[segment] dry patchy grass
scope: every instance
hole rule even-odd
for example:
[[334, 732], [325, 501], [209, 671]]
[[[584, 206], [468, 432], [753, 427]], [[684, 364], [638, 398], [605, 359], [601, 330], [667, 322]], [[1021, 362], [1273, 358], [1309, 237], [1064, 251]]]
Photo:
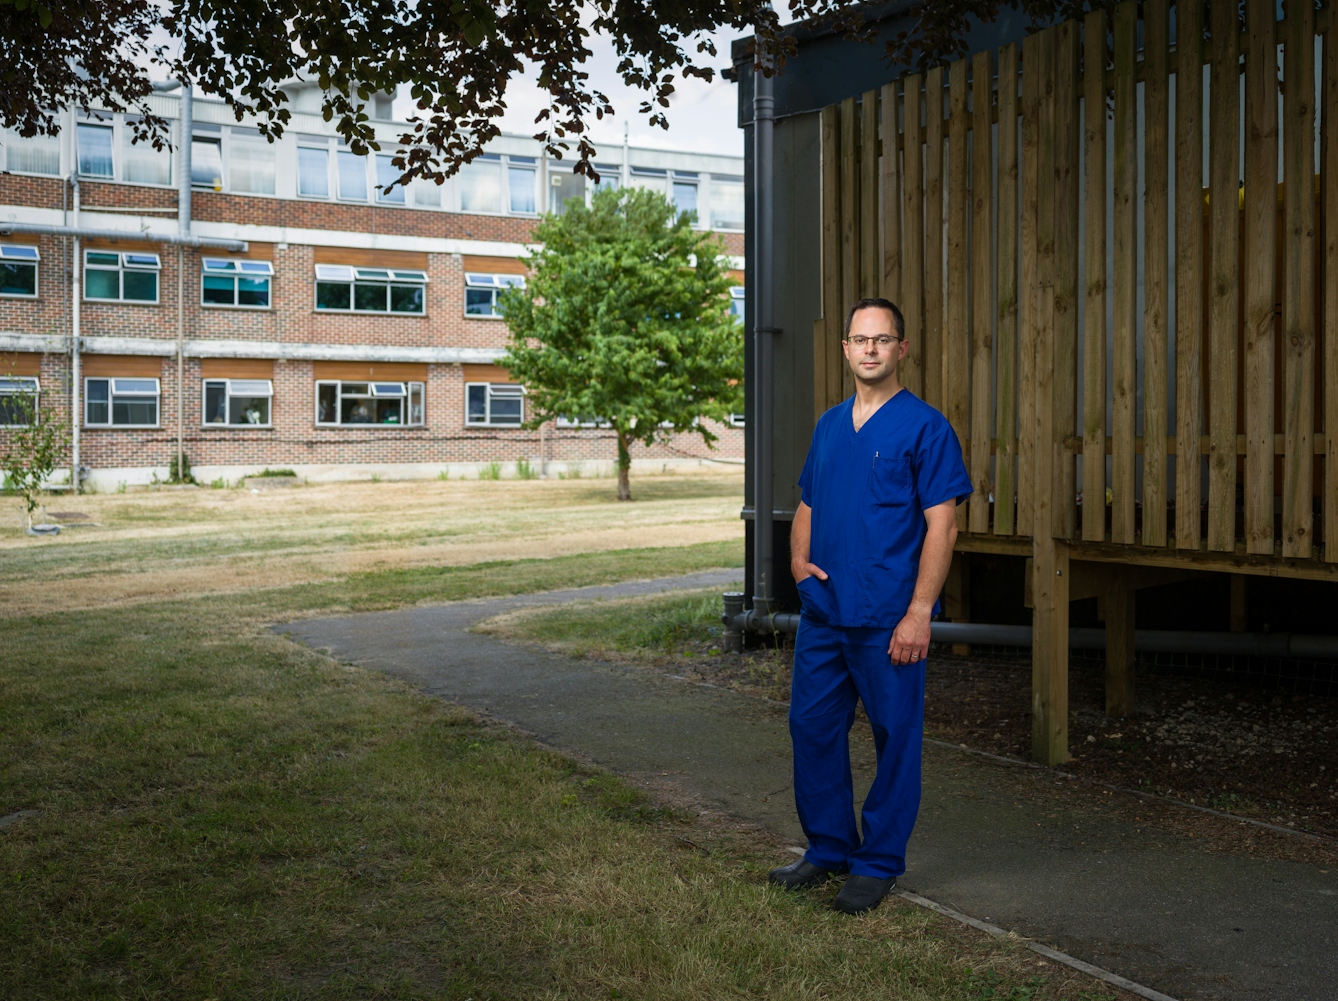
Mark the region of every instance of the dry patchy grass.
[[[50, 510], [73, 510], [89, 515], [94, 524], [73, 526], [56, 538], [37, 540], [14, 531], [0, 535], [0, 557], [7, 570], [0, 584], [0, 615], [25, 615], [204, 594], [220, 594], [335, 580], [353, 573], [417, 567], [459, 566], [483, 561], [552, 557], [590, 552], [742, 540], [742, 474], [729, 472], [640, 477], [633, 504], [617, 504], [612, 481], [447, 481], [330, 484], [281, 490], [173, 490], [52, 499]], [[17, 501], [0, 499], [0, 525], [17, 523]]]

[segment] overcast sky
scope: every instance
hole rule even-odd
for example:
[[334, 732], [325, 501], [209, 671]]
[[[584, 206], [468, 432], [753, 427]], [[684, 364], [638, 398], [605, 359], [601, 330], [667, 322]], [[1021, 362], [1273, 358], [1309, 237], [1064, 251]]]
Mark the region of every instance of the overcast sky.
[[[614, 120], [590, 121], [592, 138], [600, 149], [622, 146], [624, 121], [627, 125], [631, 143], [636, 146], [737, 155], [743, 155], [743, 133], [737, 126], [736, 86], [720, 78], [718, 71], [729, 64], [729, 42], [742, 33], [731, 29], [713, 36], [718, 53], [706, 63], [718, 72], [710, 85], [694, 78], [675, 81], [676, 90], [668, 110], [669, 130], [649, 126], [646, 115], [637, 113], [646, 93], [625, 86], [616, 71], [617, 59], [611, 45], [603, 37], [592, 34], [588, 43], [594, 54], [586, 67], [591, 88], [604, 92], [615, 108]], [[533, 75], [512, 80], [507, 93], [508, 111], [500, 124], [503, 131], [530, 136], [538, 129], [533, 119], [546, 104], [545, 93], [535, 84]], [[402, 100], [396, 104], [397, 116], [411, 113], [412, 101]]]

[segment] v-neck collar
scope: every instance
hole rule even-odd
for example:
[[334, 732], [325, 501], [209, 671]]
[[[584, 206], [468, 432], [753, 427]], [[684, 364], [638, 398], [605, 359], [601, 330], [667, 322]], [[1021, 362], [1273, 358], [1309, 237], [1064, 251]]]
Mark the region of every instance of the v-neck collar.
[[857, 440], [876, 418], [891, 406], [906, 391], [906, 387], [902, 386], [867, 418], [858, 430], [854, 427], [853, 418], [853, 410], [856, 397], [852, 395], [850, 399], [850, 406], [845, 423], [850, 434]]

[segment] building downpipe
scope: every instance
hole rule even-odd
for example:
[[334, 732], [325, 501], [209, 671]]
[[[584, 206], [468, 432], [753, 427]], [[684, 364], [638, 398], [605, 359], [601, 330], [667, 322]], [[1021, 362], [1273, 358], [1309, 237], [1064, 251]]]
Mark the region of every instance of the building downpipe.
[[772, 258], [773, 212], [773, 190], [772, 175], [774, 115], [773, 85], [768, 58], [759, 55], [754, 81], [753, 119], [755, 207], [753, 225], [752, 254], [748, 255], [752, 268], [754, 319], [753, 337], [754, 357], [753, 413], [748, 417], [753, 430], [755, 472], [754, 481], [754, 572], [752, 610], [763, 622], [770, 622], [775, 594], [773, 481], [774, 475], [774, 340], [778, 332], [774, 327]]
[[72, 189], [72, 210], [73, 226], [69, 229], [73, 239], [71, 265], [71, 464], [70, 483], [74, 493], [81, 493], [82, 482], [81, 449], [81, 296], [81, 264], [80, 213], [81, 195], [77, 161], [78, 151], [74, 144], [74, 166], [68, 178]]

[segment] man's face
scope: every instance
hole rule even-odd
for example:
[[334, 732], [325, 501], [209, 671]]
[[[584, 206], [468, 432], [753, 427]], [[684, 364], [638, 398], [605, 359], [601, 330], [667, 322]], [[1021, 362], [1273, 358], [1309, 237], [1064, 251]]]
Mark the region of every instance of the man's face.
[[[897, 336], [893, 315], [890, 310], [878, 308], [864, 308], [854, 314], [848, 338], [842, 342], [843, 352], [856, 379], [866, 384], [878, 384], [896, 373], [899, 363], [908, 350], [905, 340], [894, 340], [885, 348], [880, 348], [875, 340], [882, 336]], [[849, 339], [859, 337], [869, 338], [864, 345], [858, 347]]]

